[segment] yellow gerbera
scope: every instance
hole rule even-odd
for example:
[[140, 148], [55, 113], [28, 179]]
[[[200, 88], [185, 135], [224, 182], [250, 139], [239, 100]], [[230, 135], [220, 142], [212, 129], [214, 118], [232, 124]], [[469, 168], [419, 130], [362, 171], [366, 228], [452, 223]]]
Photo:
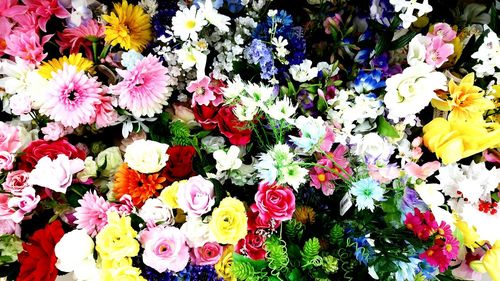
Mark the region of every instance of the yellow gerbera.
[[117, 3], [114, 4], [114, 8], [115, 12], [113, 12], [109, 15], [104, 15], [103, 18], [108, 24], [105, 29], [105, 41], [109, 43], [113, 46], [120, 44], [120, 46], [126, 50], [133, 49], [140, 52], [144, 49], [148, 42], [152, 39], [152, 35], [150, 19], [141, 7], [135, 5], [129, 4], [124, 0], [121, 4]]
[[57, 59], [52, 59], [46, 62], [43, 62], [39, 68], [38, 73], [43, 77], [47, 79], [52, 78], [52, 74], [62, 69], [65, 63], [69, 65], [75, 66], [78, 71], [88, 71], [93, 66], [93, 62], [85, 58], [83, 58], [81, 53], [76, 54], [72, 54], [68, 57], [64, 56]]
[[446, 111], [450, 111], [448, 119], [451, 120], [471, 121], [475, 122], [482, 119], [482, 114], [487, 110], [495, 107], [493, 102], [484, 96], [484, 92], [480, 87], [474, 86], [474, 73], [470, 73], [461, 80], [459, 85], [455, 84], [454, 80], [450, 80], [448, 87], [450, 92], [447, 96], [441, 95], [442, 100], [436, 99], [432, 100], [432, 105], [440, 110]]

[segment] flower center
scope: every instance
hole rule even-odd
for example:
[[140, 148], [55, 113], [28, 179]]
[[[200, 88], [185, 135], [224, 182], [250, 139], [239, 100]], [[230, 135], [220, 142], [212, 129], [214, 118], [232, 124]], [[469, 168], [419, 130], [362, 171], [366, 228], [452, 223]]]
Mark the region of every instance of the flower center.
[[323, 173], [322, 173], [317, 176], [319, 181], [322, 182], [324, 182], [326, 179], [326, 175]]
[[196, 26], [196, 22], [193, 20], [189, 20], [185, 23], [185, 27], [188, 29], [192, 29]]

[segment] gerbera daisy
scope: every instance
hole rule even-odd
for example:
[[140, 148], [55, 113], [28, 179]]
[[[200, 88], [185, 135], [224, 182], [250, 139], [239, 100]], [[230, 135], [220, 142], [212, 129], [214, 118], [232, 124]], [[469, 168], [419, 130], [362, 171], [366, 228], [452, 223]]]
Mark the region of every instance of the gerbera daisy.
[[110, 203], [105, 199], [94, 192], [89, 191], [77, 202], [81, 205], [75, 209], [74, 215], [76, 218], [75, 223], [78, 229], [82, 229], [86, 231], [90, 236], [95, 237], [100, 230], [107, 224], [107, 217], [106, 212], [112, 207]]
[[189, 9], [185, 8], [176, 12], [176, 15], [172, 19], [172, 28], [174, 35], [180, 37], [181, 40], [186, 41], [190, 38], [195, 41], [198, 39], [198, 34], [201, 30], [207, 23], [202, 13], [197, 10], [195, 5], [192, 5]]
[[39, 68], [38, 73], [43, 77], [47, 79], [51, 79], [53, 74], [60, 70], [62, 70], [65, 63], [71, 65], [75, 66], [77, 71], [87, 71], [93, 66], [93, 62], [83, 57], [81, 53], [72, 54], [68, 57], [64, 56], [57, 59], [52, 59], [48, 61], [42, 63]]
[[127, 194], [131, 196], [133, 204], [139, 207], [148, 199], [154, 195], [158, 195], [157, 189], [158, 190], [163, 188], [162, 183], [166, 181], [166, 177], [161, 177], [159, 173], [145, 175], [129, 168], [127, 164], [123, 163], [116, 174], [114, 184], [114, 189], [115, 197], [118, 199]]
[[120, 44], [120, 46], [126, 50], [133, 49], [140, 52], [144, 49], [146, 45], [152, 38], [152, 28], [149, 17], [141, 7], [129, 4], [124, 0], [121, 4], [115, 3], [114, 8], [115, 12], [113, 12], [109, 15], [104, 15], [103, 18], [108, 24], [105, 30], [105, 40], [113, 46]]
[[64, 64], [63, 69], [54, 74], [48, 85], [48, 89], [45, 94], [43, 103], [40, 109], [41, 113], [47, 115], [55, 121], [61, 122], [64, 126], [75, 128], [82, 124], [88, 124], [94, 117], [96, 110], [96, 105], [101, 102], [100, 97], [102, 91], [100, 82], [98, 82], [96, 77], [88, 78], [83, 71], [77, 71], [76, 66]]
[[63, 30], [63, 32], [58, 32], [57, 35], [60, 40], [56, 40], [56, 42], [60, 47], [60, 52], [63, 53], [66, 49], [70, 49], [70, 53], [78, 53], [81, 47], [85, 48], [86, 57], [92, 57], [91, 42], [95, 42], [104, 37], [104, 33], [105, 29], [103, 25], [92, 19], [76, 27], [70, 27]]
[[129, 70], [123, 70], [117, 69], [118, 74], [124, 79], [116, 85], [110, 87], [112, 93], [118, 96], [118, 103], [120, 107], [130, 110], [134, 116], [145, 116], [152, 117], [156, 114], [162, 112], [163, 105], [167, 105], [167, 100], [171, 94], [170, 90], [167, 86], [169, 78], [167, 74], [167, 70], [156, 57], [150, 55], [137, 63], [133, 69]]

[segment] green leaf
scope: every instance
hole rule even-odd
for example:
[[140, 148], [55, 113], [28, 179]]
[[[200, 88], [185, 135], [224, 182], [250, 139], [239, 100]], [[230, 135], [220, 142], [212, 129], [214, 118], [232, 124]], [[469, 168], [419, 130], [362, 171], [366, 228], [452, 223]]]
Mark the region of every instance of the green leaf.
[[491, 9], [490, 16], [491, 16], [489, 25], [492, 30], [497, 31], [497, 12], [495, 3], [493, 3]]
[[288, 95], [292, 97], [296, 95], [297, 92], [294, 85], [293, 84], [290, 80], [287, 81], [288, 91]]
[[321, 97], [320, 98], [319, 96], [318, 101], [316, 104], [317, 109], [321, 112], [325, 111], [328, 107], [328, 105], [325, 99]]
[[260, 271], [266, 268], [267, 266], [267, 261], [265, 260], [254, 260], [237, 253], [233, 252], [233, 263], [243, 263], [245, 262], [251, 264], [255, 271]]
[[66, 194], [66, 198], [69, 205], [76, 208], [77, 207], [81, 205], [78, 202], [88, 190], [88, 187], [80, 184], [74, 184], [76, 185], [72, 185], [67, 189]]
[[384, 36], [382, 36], [378, 41], [375, 46], [374, 51], [375, 51], [375, 55], [379, 55], [388, 48], [389, 44], [390, 44], [390, 40], [388, 37]]
[[389, 48], [389, 50], [395, 50], [403, 47], [407, 45], [417, 34], [416, 32], [412, 31], [411, 31], [406, 34], [391, 42]]
[[298, 268], [294, 268], [287, 276], [287, 279], [290, 281], [297, 281], [304, 280], [304, 279], [301, 272]]
[[379, 116], [377, 119], [377, 132], [382, 135], [385, 136], [393, 138], [399, 138], [399, 135], [395, 128], [382, 116]]
[[222, 199], [228, 196], [227, 195], [226, 191], [223, 188], [221, 184], [218, 180], [212, 178], [210, 179], [209, 179], [213, 184], [214, 185], [215, 201], [214, 207], [217, 207]]

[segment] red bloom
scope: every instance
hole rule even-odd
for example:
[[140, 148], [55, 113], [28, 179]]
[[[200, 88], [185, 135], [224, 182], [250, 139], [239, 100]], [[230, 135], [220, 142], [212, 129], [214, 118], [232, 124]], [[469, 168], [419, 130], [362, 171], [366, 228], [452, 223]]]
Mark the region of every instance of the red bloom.
[[221, 133], [228, 138], [229, 142], [233, 145], [245, 145], [249, 143], [252, 132], [252, 130], [248, 127], [248, 123], [246, 122], [239, 121], [237, 117], [234, 115], [232, 106], [225, 106], [220, 109], [217, 115], [218, 126]]
[[244, 239], [241, 239], [236, 246], [236, 252], [243, 254], [247, 254], [250, 259], [256, 260], [260, 260], [265, 259], [266, 255], [265, 244], [266, 236], [260, 235], [255, 232], [249, 232]]
[[30, 172], [36, 165], [39, 159], [45, 156], [47, 156], [53, 160], [57, 158], [57, 155], [62, 154], [67, 155], [71, 159], [79, 158], [83, 160], [86, 158], [86, 153], [80, 149], [74, 146], [65, 139], [60, 139], [55, 141], [36, 140], [30, 143], [23, 151], [23, 153], [20, 159], [20, 169]]
[[203, 129], [206, 130], [213, 130], [216, 126], [217, 128], [217, 121], [216, 117], [219, 110], [219, 106], [215, 106], [211, 103], [210, 102], [208, 106], [195, 104], [192, 108], [194, 116], [198, 123], [200, 123]]
[[283, 186], [261, 183], [255, 196], [255, 203], [251, 207], [252, 211], [259, 211], [259, 216], [264, 221], [268, 221], [272, 219], [280, 221], [290, 220], [295, 210], [295, 198], [292, 189]]
[[44, 229], [37, 230], [29, 239], [28, 243], [23, 243], [23, 247], [24, 251], [19, 254], [18, 257], [20, 264], [20, 270], [17, 281], [46, 281], [52, 281], [56, 279], [58, 271], [55, 265], [57, 258], [54, 251], [55, 245], [57, 244], [64, 234], [62, 227], [61, 222], [57, 220], [50, 224], [46, 225]]
[[168, 148], [167, 153], [170, 156], [165, 167], [162, 172], [162, 176], [164, 176], [167, 180], [167, 182], [171, 183], [179, 180], [186, 179], [194, 175], [195, 175], [192, 165], [193, 159], [196, 153], [195, 147], [191, 146], [173, 146]]
[[248, 220], [247, 221], [247, 227], [249, 231], [253, 231], [259, 229], [269, 229], [273, 230], [277, 229], [280, 225], [281, 221], [264, 221], [259, 215], [258, 210], [253, 211], [251, 208], [247, 213]]

